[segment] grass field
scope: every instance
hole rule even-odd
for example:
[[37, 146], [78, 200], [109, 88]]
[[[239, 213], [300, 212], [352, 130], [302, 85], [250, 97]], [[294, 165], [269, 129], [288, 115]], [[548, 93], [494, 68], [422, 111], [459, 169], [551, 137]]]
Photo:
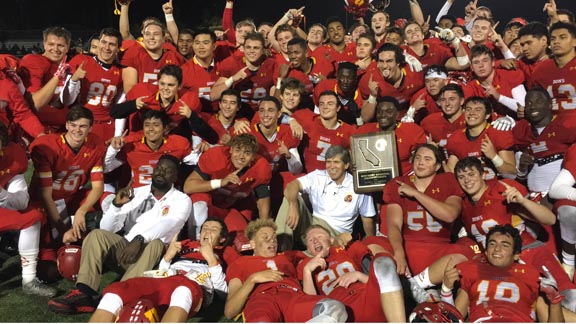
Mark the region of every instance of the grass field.
[[[54, 313], [48, 310], [47, 306], [48, 298], [27, 295], [22, 292], [21, 287], [21, 272], [19, 256], [14, 256], [7, 259], [0, 269], [0, 322], [50, 322], [54, 323], [73, 322], [87, 322], [91, 314], [66, 315], [62, 315]], [[213, 306], [203, 311], [195, 317], [189, 320], [189, 322], [233, 322], [223, 318], [223, 302], [215, 298]], [[74, 284], [66, 280], [59, 280], [61, 281], [50, 285], [57, 288], [59, 296], [65, 294], [70, 290], [74, 288]], [[105, 285], [113, 281], [118, 278], [118, 274], [111, 272], [106, 272], [103, 277], [102, 284]]]

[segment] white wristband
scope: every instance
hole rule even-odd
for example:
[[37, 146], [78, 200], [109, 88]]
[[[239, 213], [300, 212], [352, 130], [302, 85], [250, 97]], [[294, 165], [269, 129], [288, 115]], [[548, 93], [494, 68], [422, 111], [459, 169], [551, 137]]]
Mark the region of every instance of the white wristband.
[[452, 289], [451, 289], [444, 285], [446, 284], [442, 283], [442, 287], [441, 289], [442, 293], [446, 294], [450, 294], [452, 293]]
[[377, 98], [375, 96], [371, 95], [370, 95], [367, 100], [368, 103], [372, 104], [376, 104]]
[[501, 167], [504, 163], [504, 160], [498, 155], [497, 155], [491, 160], [495, 167], [497, 168]]
[[231, 77], [229, 77], [229, 78], [224, 81], [226, 82], [224, 82], [227, 87], [227, 88], [231, 88], [234, 82], [233, 78]]
[[458, 64], [462, 66], [466, 65], [470, 63], [469, 57], [466, 55], [464, 56], [458, 56], [456, 57]]
[[216, 189], [221, 188], [222, 179], [215, 179], [210, 181], [211, 189]]
[[166, 22], [170, 22], [174, 21], [174, 19], [173, 14], [165, 14], [165, 18]]
[[282, 78], [278, 78], [277, 80], [276, 87], [277, 90], [280, 90], [282, 83]]

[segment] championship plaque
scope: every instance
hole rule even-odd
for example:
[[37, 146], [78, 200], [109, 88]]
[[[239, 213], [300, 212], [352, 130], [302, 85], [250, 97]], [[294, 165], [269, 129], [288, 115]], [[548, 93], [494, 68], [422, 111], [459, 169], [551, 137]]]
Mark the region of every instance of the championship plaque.
[[384, 185], [393, 178], [399, 175], [398, 167], [396, 141], [394, 130], [385, 132], [373, 133], [351, 136], [351, 153], [352, 163], [355, 167], [353, 174], [355, 192], [360, 193], [379, 191], [383, 189]]

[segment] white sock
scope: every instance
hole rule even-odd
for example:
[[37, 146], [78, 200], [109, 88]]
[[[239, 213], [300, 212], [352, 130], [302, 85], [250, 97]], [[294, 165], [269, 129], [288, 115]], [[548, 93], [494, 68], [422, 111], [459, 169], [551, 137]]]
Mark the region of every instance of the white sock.
[[20, 231], [20, 235], [18, 245], [19, 252], [21, 257], [22, 273], [22, 283], [25, 284], [32, 281], [36, 276], [36, 271], [37, 259], [39, 251], [40, 229], [40, 222], [38, 222], [33, 225]]
[[420, 273], [415, 276], [414, 275], [414, 279], [419, 286], [424, 289], [431, 288], [429, 287], [435, 286], [431, 283], [429, 275], [429, 267], [427, 267]]

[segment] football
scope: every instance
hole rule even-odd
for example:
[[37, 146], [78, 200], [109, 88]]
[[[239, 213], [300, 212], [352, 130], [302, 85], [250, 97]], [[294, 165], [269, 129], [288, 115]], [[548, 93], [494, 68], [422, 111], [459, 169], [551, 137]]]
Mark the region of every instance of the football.
[[70, 281], [74, 282], [76, 281], [80, 266], [81, 254], [81, 247], [74, 245], [65, 245], [58, 250], [57, 265], [59, 273], [65, 278]]

